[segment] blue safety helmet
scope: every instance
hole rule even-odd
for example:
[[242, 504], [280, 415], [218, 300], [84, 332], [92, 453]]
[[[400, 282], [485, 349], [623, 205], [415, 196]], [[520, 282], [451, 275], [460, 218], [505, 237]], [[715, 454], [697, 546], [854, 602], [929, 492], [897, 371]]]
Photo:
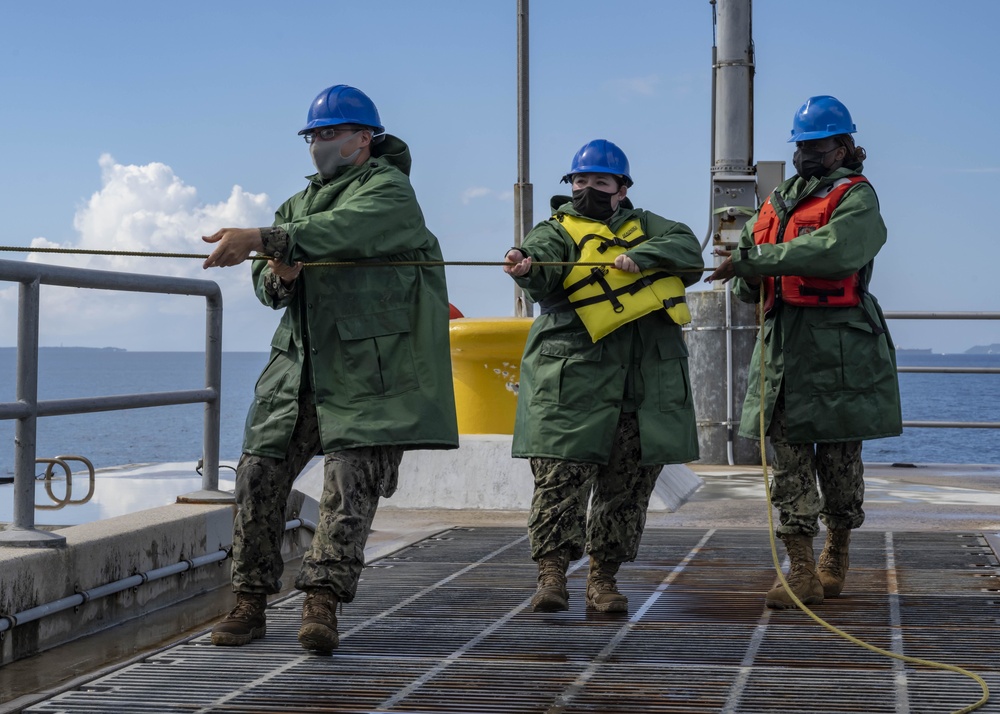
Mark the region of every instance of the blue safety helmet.
[[795, 142], [815, 140], [837, 135], [855, 133], [857, 129], [846, 106], [834, 97], [826, 95], [810, 97], [795, 114], [789, 142]]
[[306, 126], [298, 133], [301, 135], [321, 127], [343, 124], [356, 124], [371, 127], [375, 130], [375, 134], [382, 134], [385, 130], [381, 123], [376, 107], [369, 97], [356, 88], [341, 84], [330, 87], [320, 92], [310, 106], [308, 113]]
[[572, 176], [581, 173], [605, 173], [623, 177], [626, 186], [632, 186], [633, 182], [629, 174], [629, 162], [623, 151], [613, 143], [603, 139], [599, 139], [586, 143], [574, 156], [569, 173], [562, 177], [562, 182], [572, 182]]

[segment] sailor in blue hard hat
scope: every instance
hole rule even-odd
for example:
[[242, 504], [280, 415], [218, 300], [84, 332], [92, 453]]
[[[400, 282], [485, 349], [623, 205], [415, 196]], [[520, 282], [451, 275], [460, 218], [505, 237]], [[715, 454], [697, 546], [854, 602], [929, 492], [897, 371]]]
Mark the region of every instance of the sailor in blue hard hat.
[[314, 165], [323, 178], [331, 178], [339, 167], [353, 164], [358, 165], [366, 160], [371, 146], [384, 138], [385, 132], [374, 104], [363, 92], [353, 87], [341, 84], [324, 89], [310, 105], [306, 126], [299, 132], [309, 145]]
[[822, 95], [809, 98], [795, 114], [789, 142], [797, 144], [793, 159], [793, 164], [798, 175], [806, 179], [826, 175], [842, 166], [853, 168], [853, 164], [860, 164], [865, 158], [864, 150], [855, 147], [851, 134], [857, 131], [848, 110], [844, 104], [832, 96]]
[[569, 610], [568, 563], [589, 552], [590, 566], [584, 597], [587, 610], [628, 616], [628, 596], [618, 587], [617, 575], [622, 564], [636, 559], [652, 491], [664, 464], [684, 463], [698, 458], [696, 421], [681, 325], [691, 322], [684, 287], [698, 281], [704, 265], [700, 243], [688, 226], [634, 206], [626, 195], [633, 182], [625, 153], [611, 141], [596, 138], [579, 149], [562, 181], [571, 183], [573, 196], [552, 196], [552, 216], [533, 227], [520, 246], [506, 252], [504, 269], [539, 307], [541, 313], [531, 326], [522, 357], [511, 456], [528, 459], [535, 480], [528, 527], [531, 557], [538, 567], [537, 587], [530, 606], [537, 613]]
[[[560, 182], [572, 184], [572, 205], [580, 215], [599, 221], [609, 220], [625, 200], [628, 188], [633, 185], [628, 159], [625, 154], [616, 144], [604, 139], [597, 139], [589, 142], [579, 149], [573, 158], [570, 169], [562, 178]], [[531, 267], [531, 258], [516, 249], [511, 249], [506, 258], [511, 264], [504, 267], [506, 273], [518, 278], [528, 273]], [[640, 272], [639, 268], [629, 256], [621, 255], [615, 259], [615, 268], [633, 273]]]
[[[395, 491], [402, 454], [409, 449], [458, 448], [458, 432], [449, 354], [447, 287], [439, 242], [426, 225], [408, 175], [412, 164], [409, 148], [401, 138], [386, 134], [374, 102], [358, 89], [340, 83], [322, 90], [310, 105], [305, 126], [298, 133], [304, 137], [318, 173], [308, 176], [305, 187], [278, 206], [272, 226], [222, 229], [202, 239], [216, 245], [204, 267], [236, 265], [259, 253], [250, 270], [254, 293], [266, 309], [281, 311], [281, 320], [270, 341], [271, 355], [257, 383], [244, 430], [243, 452], [237, 467], [233, 532], [232, 584], [237, 599], [234, 609], [211, 629], [214, 646], [244, 646], [267, 634], [267, 595], [279, 592], [284, 564], [280, 551], [291, 484], [316, 454], [324, 454], [318, 525], [294, 581], [305, 594], [298, 640], [305, 650], [327, 655], [339, 646], [337, 609], [354, 600], [364, 565], [365, 544], [379, 503]], [[336, 271], [322, 266], [340, 262]]]
[[[776, 609], [818, 605], [843, 593], [848, 572], [851, 533], [865, 522], [862, 441], [902, 434], [902, 420], [894, 348], [882, 310], [870, 289], [875, 259], [889, 237], [874, 188], [863, 173], [864, 149], [855, 145], [852, 135], [857, 129], [846, 106], [832, 95], [811, 96], [795, 113], [788, 141], [796, 145], [793, 161], [797, 174], [777, 185], [742, 229], [737, 250], [716, 249], [715, 254], [725, 258], [706, 280], [733, 280], [732, 293], [743, 302], [761, 303], [762, 332], [754, 347], [738, 435], [756, 440], [769, 437], [774, 480], [770, 500], [779, 513], [775, 535], [785, 543], [789, 564], [788, 577], [764, 593], [765, 606]], [[826, 539], [818, 560], [812, 547], [821, 521], [826, 527]]]

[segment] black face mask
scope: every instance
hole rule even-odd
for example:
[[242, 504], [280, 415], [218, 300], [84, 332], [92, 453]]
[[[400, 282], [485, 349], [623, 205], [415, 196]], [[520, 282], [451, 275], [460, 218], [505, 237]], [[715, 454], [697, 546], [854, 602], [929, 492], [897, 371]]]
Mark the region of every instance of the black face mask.
[[826, 151], [809, 151], [801, 148], [797, 148], [793, 155], [793, 164], [799, 176], [807, 180], [811, 178], [825, 175], [829, 170], [824, 164], [824, 160], [826, 155], [836, 150], [836, 148]]
[[572, 201], [574, 209], [581, 215], [595, 220], [606, 221], [614, 214], [615, 210], [610, 203], [614, 194], [604, 192], [592, 187], [572, 190]]

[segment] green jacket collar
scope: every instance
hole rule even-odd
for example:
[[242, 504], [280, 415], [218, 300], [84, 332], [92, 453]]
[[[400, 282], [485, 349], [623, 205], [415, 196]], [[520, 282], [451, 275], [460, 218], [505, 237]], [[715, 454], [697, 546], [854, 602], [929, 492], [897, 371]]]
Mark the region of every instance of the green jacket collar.
[[796, 202], [807, 196], [811, 195], [841, 179], [862, 174], [863, 167], [859, 165], [857, 169], [851, 169], [844, 167], [840, 168], [829, 174], [821, 177], [815, 177], [807, 180], [796, 175], [780, 184], [776, 190], [787, 203]]

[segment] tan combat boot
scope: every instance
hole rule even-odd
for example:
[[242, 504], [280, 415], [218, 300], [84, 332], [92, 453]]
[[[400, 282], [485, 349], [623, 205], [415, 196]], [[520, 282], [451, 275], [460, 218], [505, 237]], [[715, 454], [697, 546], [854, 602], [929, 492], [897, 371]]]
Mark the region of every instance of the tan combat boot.
[[592, 557], [590, 563], [590, 568], [587, 585], [586, 607], [599, 612], [622, 613], [628, 613], [628, 598], [618, 591], [615, 576], [621, 566], [619, 562], [599, 561]]
[[256, 638], [264, 638], [266, 631], [266, 610], [267, 602], [265, 594], [236, 592], [237, 603], [234, 609], [221, 621], [214, 626], [211, 633], [211, 640], [214, 645], [221, 646], [241, 646], [249, 643]]
[[298, 633], [298, 639], [303, 648], [323, 654], [329, 654], [339, 646], [339, 636], [337, 628], [336, 608], [339, 600], [331, 590], [319, 588], [307, 590], [302, 613], [302, 624]]
[[566, 573], [569, 562], [569, 555], [562, 551], [553, 551], [538, 559], [538, 569], [537, 590], [531, 601], [533, 612], [552, 612], [568, 610], [568, 596]]
[[850, 529], [828, 529], [824, 548], [820, 556], [817, 570], [817, 574], [823, 586], [825, 597], [834, 598], [838, 597], [842, 591], [849, 566], [849, 548], [851, 533]]
[[[791, 589], [803, 604], [809, 606], [823, 603], [823, 586], [817, 575], [813, 550], [813, 538], [802, 535], [788, 535], [780, 537], [785, 544], [791, 565], [786, 579]], [[765, 594], [765, 603], [768, 608], [783, 609], [797, 607], [780, 582]]]

